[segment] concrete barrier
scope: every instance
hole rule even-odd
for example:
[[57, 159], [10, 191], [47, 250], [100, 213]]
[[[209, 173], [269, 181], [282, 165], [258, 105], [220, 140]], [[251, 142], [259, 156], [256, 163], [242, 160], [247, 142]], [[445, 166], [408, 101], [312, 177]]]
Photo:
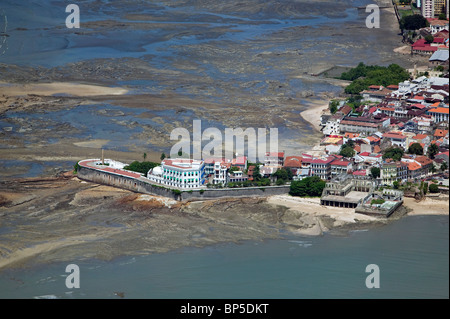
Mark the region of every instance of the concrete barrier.
[[196, 190], [188, 190], [179, 192], [173, 189], [163, 186], [152, 184], [144, 178], [136, 178], [125, 176], [111, 172], [101, 171], [91, 167], [81, 166], [78, 170], [77, 175], [80, 179], [100, 184], [112, 186], [136, 192], [162, 196], [182, 201], [189, 200], [199, 200], [212, 199], [224, 197], [237, 197], [260, 196], [267, 196], [285, 194], [289, 193], [290, 186], [286, 185], [280, 186], [251, 187], [241, 188], [208, 189]]

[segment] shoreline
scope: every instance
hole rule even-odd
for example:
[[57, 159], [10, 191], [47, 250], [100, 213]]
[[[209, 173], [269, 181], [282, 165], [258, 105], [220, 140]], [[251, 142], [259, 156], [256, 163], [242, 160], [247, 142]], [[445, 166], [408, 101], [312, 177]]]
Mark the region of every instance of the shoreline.
[[[408, 216], [448, 216], [448, 195], [440, 195], [441, 199], [427, 198], [421, 202], [411, 198], [405, 198], [404, 208], [395, 216], [384, 218], [355, 213], [354, 209], [320, 206], [320, 198], [304, 198], [287, 195], [257, 196], [242, 198], [232, 198], [189, 202], [185, 203], [171, 202], [160, 196], [135, 193], [113, 187], [84, 182], [74, 177], [64, 180], [35, 181], [37, 188], [31, 187], [31, 194], [22, 191], [34, 183], [30, 180], [17, 192], [8, 186], [0, 192], [2, 224], [7, 227], [14, 220], [14, 229], [2, 234], [2, 243], [0, 251], [0, 273], [4, 270], [30, 267], [65, 260], [97, 258], [105, 261], [124, 256], [134, 256], [168, 252], [183, 247], [206, 247], [210, 245], [248, 240], [283, 239], [285, 235], [304, 237], [330, 235], [343, 236], [354, 230], [369, 229], [384, 226]], [[45, 199], [71, 191], [69, 199], [57, 204], [62, 206], [58, 211], [46, 212], [41, 210], [47, 206]], [[19, 241], [14, 234], [27, 229]], [[28, 225], [30, 216], [34, 221], [33, 225]], [[104, 208], [105, 198], [111, 203]], [[47, 221], [50, 215], [52, 220], [50, 228]], [[104, 250], [106, 241], [109, 248]], [[40, 187], [49, 189], [44, 191]]]

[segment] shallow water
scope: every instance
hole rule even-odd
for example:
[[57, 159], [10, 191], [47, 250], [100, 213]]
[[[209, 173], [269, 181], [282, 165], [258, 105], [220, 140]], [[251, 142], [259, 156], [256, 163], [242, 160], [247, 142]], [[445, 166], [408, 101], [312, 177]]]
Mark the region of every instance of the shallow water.
[[[366, 231], [351, 232], [349, 236], [298, 237], [258, 242], [245, 242], [238, 244], [222, 244], [199, 248], [186, 248], [162, 254], [123, 257], [109, 262], [92, 260], [86, 261], [74, 261], [34, 267], [26, 270], [8, 270], [0, 273], [0, 298], [117, 298], [113, 292], [124, 292], [125, 298], [268, 298], [276, 299], [333, 298], [449, 298], [449, 216], [413, 216], [404, 218], [386, 226]], [[80, 266], [80, 289], [67, 289], [65, 285], [65, 266], [71, 262]], [[380, 288], [368, 289], [365, 284], [368, 274], [365, 270], [368, 264], [377, 264], [380, 270]]]

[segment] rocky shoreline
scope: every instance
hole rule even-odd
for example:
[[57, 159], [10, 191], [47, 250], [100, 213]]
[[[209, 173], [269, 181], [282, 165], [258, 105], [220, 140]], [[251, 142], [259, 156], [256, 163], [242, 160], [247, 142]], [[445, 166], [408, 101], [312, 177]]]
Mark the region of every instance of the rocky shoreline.
[[[81, 181], [69, 172], [56, 177], [12, 180], [0, 184], [0, 237], [0, 270], [63, 261], [92, 259], [109, 260], [126, 255], [141, 255], [165, 252], [187, 246], [202, 247], [219, 243], [282, 238], [289, 236], [319, 236], [325, 233], [336, 235], [346, 235], [351, 230], [379, 227], [395, 221], [414, 209], [417, 205], [404, 207], [388, 220], [358, 214], [342, 208], [321, 207], [317, 199], [295, 198], [285, 195], [187, 202], [178, 202], [162, 197], [139, 194], [107, 186]], [[428, 204], [428, 213], [433, 213], [433, 206]]]

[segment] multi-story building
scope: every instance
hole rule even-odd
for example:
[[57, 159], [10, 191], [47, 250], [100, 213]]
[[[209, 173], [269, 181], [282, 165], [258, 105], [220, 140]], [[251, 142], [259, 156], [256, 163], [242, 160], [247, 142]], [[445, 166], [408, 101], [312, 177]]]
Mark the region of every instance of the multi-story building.
[[432, 116], [432, 120], [436, 123], [443, 122], [447, 122], [448, 124], [449, 118], [449, 108], [445, 107], [435, 107], [437, 108], [433, 108], [427, 111], [427, 115], [428, 114]]
[[340, 129], [341, 133], [352, 132], [359, 133], [363, 133], [369, 135], [389, 126], [390, 124], [390, 118], [388, 117], [371, 118], [365, 117], [358, 117], [346, 116], [340, 123]]
[[228, 183], [227, 172], [229, 167], [225, 163], [217, 161], [214, 165], [214, 173], [213, 184], [218, 184], [225, 185]]
[[330, 163], [331, 169], [331, 176], [332, 178], [338, 175], [347, 174], [351, 170], [352, 166], [350, 161], [342, 160], [343, 159], [338, 159], [336, 160], [335, 160]]
[[393, 131], [383, 134], [383, 138], [389, 139], [390, 140], [392, 145], [395, 146], [402, 147], [400, 148], [406, 149], [407, 147], [407, 137], [400, 132], [396, 132]]
[[147, 178], [155, 182], [172, 187], [187, 189], [202, 187], [205, 181], [205, 174], [204, 170], [205, 166], [204, 161], [200, 160], [184, 159], [180, 159], [166, 159], [161, 162], [161, 166], [156, 167], [148, 172]]
[[264, 165], [267, 166], [281, 166], [281, 168], [284, 164], [284, 152], [266, 152], [264, 161]]
[[329, 157], [325, 159], [313, 159], [311, 162], [311, 175], [313, 176], [317, 176], [324, 180], [329, 180], [331, 177], [331, 164], [335, 159], [335, 157]]
[[[446, 13], [447, 15], [448, 5], [449, 0], [433, 0], [433, 4], [434, 16], [438, 16], [442, 13]], [[448, 14], [447, 17], [448, 19]]]
[[433, 18], [434, 16], [434, 1], [436, 0], [422, 0], [421, 3], [421, 13], [423, 17], [428, 18]]
[[387, 161], [382, 163], [382, 165], [380, 173], [380, 177], [382, 181], [382, 184], [387, 185], [392, 185], [394, 181], [402, 182], [406, 182], [408, 178], [408, 164], [400, 161], [395, 162], [393, 161]]

